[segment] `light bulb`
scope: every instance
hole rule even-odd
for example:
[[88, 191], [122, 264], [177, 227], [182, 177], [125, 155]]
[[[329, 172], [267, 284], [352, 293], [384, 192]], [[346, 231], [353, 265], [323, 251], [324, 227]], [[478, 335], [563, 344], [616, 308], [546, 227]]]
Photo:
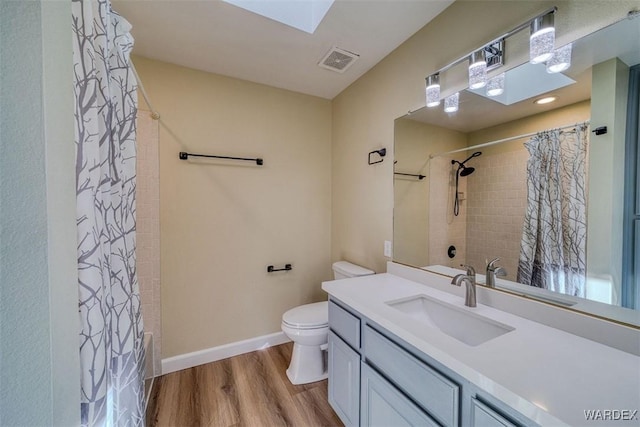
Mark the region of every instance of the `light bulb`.
[[477, 89], [481, 88], [485, 86], [487, 82], [487, 66], [485, 53], [484, 49], [480, 49], [470, 55], [469, 60], [469, 89]]
[[487, 90], [486, 92], [489, 97], [493, 97], [498, 96], [504, 93], [505, 79], [505, 73], [502, 73], [495, 76], [488, 81], [487, 86]]
[[444, 107], [444, 111], [448, 113], [452, 113], [458, 111], [459, 97], [459, 92], [457, 92], [452, 95], [446, 98], [445, 99]]
[[426, 78], [426, 107], [434, 107], [440, 105], [440, 93], [439, 74], [434, 74]]
[[541, 63], [552, 59], [555, 42], [554, 13], [547, 13], [549, 14], [539, 17], [538, 17], [531, 21], [530, 28], [530, 62], [533, 64]]
[[547, 69], [546, 67], [548, 73], [558, 73], [567, 70], [571, 64], [572, 46], [571, 42], [555, 51], [553, 56], [547, 63]]

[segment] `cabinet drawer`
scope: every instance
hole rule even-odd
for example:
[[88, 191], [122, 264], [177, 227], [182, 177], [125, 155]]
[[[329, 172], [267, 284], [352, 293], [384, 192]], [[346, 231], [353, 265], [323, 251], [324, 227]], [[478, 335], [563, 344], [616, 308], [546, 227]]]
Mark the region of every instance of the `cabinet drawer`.
[[435, 419], [442, 424], [448, 426], [459, 425], [459, 401], [460, 391], [459, 386], [379, 333], [367, 326], [364, 332], [363, 344], [366, 361], [377, 369], [421, 406]]
[[329, 305], [329, 327], [348, 344], [355, 349], [360, 349], [360, 319], [347, 311], [330, 300]]
[[473, 398], [471, 400], [471, 426], [494, 427], [517, 427], [517, 424], [513, 423], [497, 412], [477, 399]]

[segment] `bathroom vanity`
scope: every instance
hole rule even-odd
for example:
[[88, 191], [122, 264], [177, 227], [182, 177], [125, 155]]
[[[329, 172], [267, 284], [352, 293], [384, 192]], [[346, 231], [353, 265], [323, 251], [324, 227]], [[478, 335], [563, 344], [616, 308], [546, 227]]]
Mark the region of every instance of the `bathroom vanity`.
[[640, 401], [640, 357], [483, 304], [481, 298], [476, 308], [465, 307], [459, 288], [448, 292], [449, 278], [421, 271], [425, 278], [422, 284], [390, 273], [323, 283], [323, 289], [329, 293], [329, 402], [345, 425], [523, 426], [542, 425], [604, 425], [627, 419], [637, 426]]

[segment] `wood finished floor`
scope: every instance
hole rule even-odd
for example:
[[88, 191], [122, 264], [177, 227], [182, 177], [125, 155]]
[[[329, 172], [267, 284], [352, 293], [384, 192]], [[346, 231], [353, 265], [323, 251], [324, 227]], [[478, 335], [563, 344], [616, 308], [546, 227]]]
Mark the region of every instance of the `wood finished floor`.
[[147, 409], [147, 426], [245, 426], [249, 427], [272, 426], [343, 426], [327, 401], [327, 380], [295, 387], [290, 383], [285, 372], [290, 360], [292, 342], [169, 374], [157, 378]]

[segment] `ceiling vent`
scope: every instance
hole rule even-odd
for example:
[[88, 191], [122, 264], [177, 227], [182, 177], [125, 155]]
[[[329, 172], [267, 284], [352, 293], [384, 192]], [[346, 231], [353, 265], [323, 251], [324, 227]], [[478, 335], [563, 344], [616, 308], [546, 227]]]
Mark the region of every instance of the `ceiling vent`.
[[340, 73], [345, 72], [359, 57], [359, 55], [336, 47], [334, 47], [319, 61], [318, 66]]

